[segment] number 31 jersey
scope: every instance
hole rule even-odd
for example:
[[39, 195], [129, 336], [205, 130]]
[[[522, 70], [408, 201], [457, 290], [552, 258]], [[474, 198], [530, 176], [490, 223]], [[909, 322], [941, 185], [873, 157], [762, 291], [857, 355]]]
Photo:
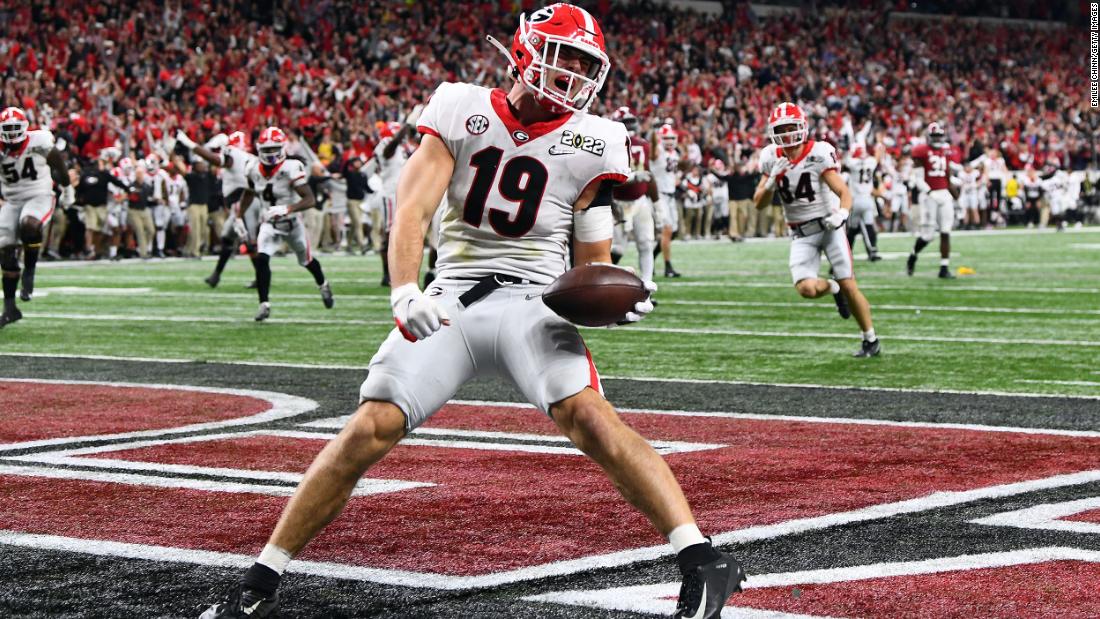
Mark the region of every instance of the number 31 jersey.
[[307, 184], [306, 170], [303, 163], [296, 159], [288, 158], [270, 170], [263, 166], [256, 160], [247, 168], [246, 176], [249, 188], [254, 192], [263, 209], [278, 205], [289, 206], [300, 199], [295, 188]]
[[548, 285], [566, 270], [573, 224], [573, 206], [588, 185], [601, 180], [625, 181], [629, 171], [628, 138], [623, 124], [584, 113], [568, 114], [545, 122], [523, 125], [512, 115], [504, 91], [460, 83], [443, 83], [437, 88], [418, 121], [418, 131], [441, 138], [456, 162], [440, 221], [438, 278], [475, 278], [501, 273]]
[[[830, 209], [827, 192], [832, 192], [821, 176], [828, 170], [837, 171], [839, 167], [835, 149], [831, 144], [810, 140], [803, 148], [800, 155], [790, 160], [792, 165], [783, 175], [778, 178], [775, 193], [783, 206], [785, 219], [790, 223], [799, 223], [830, 215]], [[776, 145], [770, 144], [761, 151], [760, 160], [761, 172], [770, 177], [778, 159], [782, 156]]]
[[5, 200], [20, 201], [42, 196], [52, 196], [52, 180], [46, 157], [54, 145], [54, 138], [51, 132], [44, 130], [28, 131], [22, 145], [14, 145], [13, 151], [6, 148], [0, 149], [0, 183]]

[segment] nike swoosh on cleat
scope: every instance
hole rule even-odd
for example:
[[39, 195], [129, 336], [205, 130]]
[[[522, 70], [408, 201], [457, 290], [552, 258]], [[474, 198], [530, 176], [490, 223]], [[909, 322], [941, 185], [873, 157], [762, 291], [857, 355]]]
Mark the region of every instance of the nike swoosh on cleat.
[[[251, 615], [263, 602], [265, 600], [261, 599], [254, 603], [251, 607], [246, 608], [242, 608], [242, 612], [247, 615]], [[704, 586], [704, 594], [705, 592], [705, 584]]]
[[706, 611], [707, 591], [707, 584], [704, 582], [702, 593], [700, 600], [700, 604], [695, 613], [691, 617], [687, 617], [684, 619], [703, 619]]

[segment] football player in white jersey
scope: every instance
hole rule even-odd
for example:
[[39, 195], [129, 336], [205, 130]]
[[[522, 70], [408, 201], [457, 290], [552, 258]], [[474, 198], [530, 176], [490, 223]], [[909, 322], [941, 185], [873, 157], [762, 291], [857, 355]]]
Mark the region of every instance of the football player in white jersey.
[[[0, 320], [0, 328], [20, 319], [22, 315], [16, 304], [16, 289], [22, 284], [22, 299], [27, 302], [32, 298], [36, 265], [42, 245], [44, 226], [48, 224], [54, 212], [55, 202], [53, 182], [64, 188], [70, 184], [70, 178], [62, 155], [51, 132], [44, 130], [28, 131], [29, 121], [20, 108], [10, 107], [0, 112], [0, 184], [4, 200], [0, 208], [0, 270], [2, 274], [4, 305]], [[23, 248], [24, 270], [20, 268], [19, 255], [20, 244]]]
[[[789, 265], [795, 288], [804, 298], [818, 298], [831, 293], [843, 318], [854, 315], [863, 335], [863, 343], [855, 357], [877, 356], [880, 352], [880, 343], [873, 328], [870, 305], [860, 291], [854, 277], [851, 248], [842, 229], [850, 213], [852, 196], [840, 175], [836, 150], [826, 142], [808, 140], [807, 120], [801, 108], [794, 104], [785, 102], [776, 107], [769, 117], [768, 132], [771, 143], [761, 151], [760, 158], [762, 177], [753, 198], [758, 210], [770, 206], [774, 194], [779, 196], [792, 240]], [[823, 251], [832, 266], [835, 279], [821, 279], [818, 274]], [[825, 191], [831, 191], [840, 198], [839, 209], [830, 209]]]
[[409, 157], [405, 147], [405, 141], [415, 130], [415, 123], [423, 107], [419, 106], [408, 115], [404, 124], [393, 122], [387, 124], [374, 151], [373, 158], [375, 165], [371, 169], [376, 170], [382, 182], [381, 199], [377, 206], [381, 209], [372, 217], [374, 226], [378, 227], [380, 234], [380, 245], [377, 249], [382, 262], [383, 275], [381, 285], [387, 288], [390, 284], [388, 262], [388, 248], [389, 230], [391, 226], [398, 182], [401, 170]]
[[[715, 549], [699, 531], [687, 502], [666, 463], [641, 436], [624, 424], [601, 393], [597, 374], [577, 329], [544, 306], [539, 292], [567, 269], [571, 239], [575, 262], [609, 261], [613, 222], [610, 207], [613, 184], [626, 180], [629, 170], [626, 132], [621, 124], [584, 113], [604, 82], [610, 66], [601, 31], [590, 14], [574, 5], [554, 4], [522, 17], [508, 57], [517, 84], [509, 91], [458, 83], [442, 83], [428, 102], [417, 126], [424, 138], [401, 174], [391, 242], [392, 307], [396, 326], [373, 359], [360, 393], [361, 406], [340, 434], [322, 450], [299, 484], [263, 552], [225, 601], [209, 609], [203, 617], [266, 616], [276, 607], [278, 582], [289, 561], [341, 511], [358, 478], [407, 434], [426, 420], [476, 374], [493, 373], [507, 379], [544, 412], [577, 447], [598, 462], [617, 487], [673, 543], [684, 578], [676, 617], [718, 617], [729, 595], [740, 588], [744, 570], [734, 558]], [[448, 198], [441, 221], [438, 277], [425, 294], [417, 286], [425, 233], [445, 191]], [[645, 300], [623, 318], [634, 321], [653, 307]]]
[[852, 205], [852, 212], [847, 224], [847, 235], [849, 246], [853, 243], [857, 234], [861, 235], [870, 261], [882, 260], [877, 248], [877, 230], [875, 221], [877, 213], [874, 193], [876, 188], [876, 173], [884, 151], [881, 147], [876, 150], [876, 156], [870, 156], [863, 144], [857, 143], [852, 148], [847, 163], [851, 179]]
[[664, 276], [674, 278], [682, 276], [673, 267], [671, 261], [671, 245], [672, 237], [679, 228], [679, 212], [676, 204], [675, 193], [679, 180], [679, 165], [681, 157], [677, 144], [679, 135], [670, 124], [664, 124], [656, 132], [656, 139], [651, 140], [651, 171], [657, 186], [658, 196], [655, 212], [661, 229], [660, 249], [665, 262]]
[[204, 280], [211, 288], [216, 287], [227, 263], [242, 242], [246, 244], [255, 270], [256, 240], [258, 236], [260, 214], [262, 207], [260, 202], [254, 201], [247, 212], [241, 213], [239, 207], [244, 191], [248, 189], [247, 171], [255, 165], [256, 157], [247, 151], [245, 133], [237, 131], [229, 135], [218, 134], [204, 145], [198, 145], [181, 130], [177, 135], [177, 140], [212, 165], [221, 167], [222, 192], [229, 214], [221, 231], [221, 252], [213, 273]]
[[616, 187], [613, 192], [613, 204], [617, 209], [617, 222], [615, 226], [611, 252], [613, 261], [616, 265], [625, 251], [628, 238], [633, 235], [639, 256], [639, 273], [644, 281], [652, 280], [654, 267], [654, 250], [657, 246], [655, 236], [655, 219], [653, 201], [658, 195], [649, 164], [650, 149], [648, 141], [638, 135], [639, 121], [628, 106], [619, 107], [611, 116], [611, 120], [623, 123], [630, 140], [629, 153], [631, 171], [626, 182]]
[[326, 280], [320, 263], [312, 254], [307, 232], [299, 212], [315, 207], [315, 198], [307, 183], [307, 172], [303, 163], [296, 159], [288, 159], [286, 155], [287, 135], [277, 127], [267, 127], [256, 141], [257, 159], [246, 171], [247, 186], [240, 203], [240, 210], [247, 213], [254, 200], [259, 201], [262, 209], [257, 240], [257, 254], [254, 262], [260, 306], [254, 320], [264, 322], [271, 314], [269, 295], [271, 280], [270, 259], [284, 241], [295, 253], [300, 265], [308, 270], [314, 278], [326, 309], [332, 309], [334, 302], [331, 286]]

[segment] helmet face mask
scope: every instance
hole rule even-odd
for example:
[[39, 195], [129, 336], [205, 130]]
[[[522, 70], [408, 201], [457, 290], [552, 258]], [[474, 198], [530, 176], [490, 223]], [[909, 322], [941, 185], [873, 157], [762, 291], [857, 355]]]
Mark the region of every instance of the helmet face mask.
[[586, 10], [571, 5], [555, 4], [536, 11], [529, 16], [521, 15], [519, 28], [514, 35], [510, 58], [513, 63], [519, 80], [544, 108], [554, 113], [580, 112], [587, 110], [602, 87], [610, 69], [610, 61], [605, 50], [603, 34], [594, 18]]
[[283, 162], [286, 157], [286, 136], [278, 127], [269, 127], [262, 132], [257, 141], [257, 155], [261, 163], [267, 166], [274, 166]]
[[800, 107], [791, 103], [782, 103], [774, 109], [769, 118], [768, 131], [768, 136], [772, 143], [780, 147], [790, 147], [797, 146], [806, 142], [808, 135], [808, 125], [804, 114]]
[[16, 144], [20, 143], [25, 139], [28, 126], [28, 122], [25, 115], [21, 109], [13, 107], [9, 107], [0, 112], [0, 142], [7, 144]]

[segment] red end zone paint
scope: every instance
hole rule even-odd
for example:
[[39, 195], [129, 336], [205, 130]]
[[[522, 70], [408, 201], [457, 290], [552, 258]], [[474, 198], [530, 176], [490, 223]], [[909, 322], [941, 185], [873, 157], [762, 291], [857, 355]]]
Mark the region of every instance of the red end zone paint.
[[[668, 456], [706, 532], [712, 533], [832, 513], [923, 496], [936, 491], [969, 489], [1100, 468], [1100, 439], [928, 428], [631, 414], [625, 418], [650, 439], [730, 443], [728, 448]], [[370, 477], [430, 482], [438, 486], [351, 499], [348, 510], [302, 553], [304, 558], [424, 572], [426, 566], [452, 576], [480, 574], [664, 543], [643, 517], [626, 505], [595, 465], [583, 457], [436, 447], [400, 446], [368, 473]], [[248, 553], [259, 550], [286, 500], [275, 497], [201, 492], [86, 482], [8, 478], [0, 490], [14, 500], [0, 502], [0, 522], [15, 530]], [[260, 436], [231, 440], [159, 446], [130, 451], [101, 453], [98, 457], [250, 469], [303, 472], [323, 441]], [[451, 406], [431, 421], [432, 427], [556, 434], [550, 420], [530, 408]]]
[[[1100, 564], [1076, 561], [1057, 561], [1046, 563], [921, 575], [892, 577], [826, 584], [748, 590], [733, 597], [732, 606], [810, 615], [878, 618], [925, 617], [969, 619], [973, 617], [1013, 619], [1023, 617], [1093, 618], [1100, 616], [1100, 598], [1096, 594], [1096, 583], [1100, 582]], [[797, 599], [791, 592], [796, 588], [800, 591]]]
[[1059, 520], [1093, 523], [1100, 524], [1100, 509], [1091, 510], [1059, 518]]
[[107, 434], [170, 428], [197, 423], [216, 421], [258, 414], [270, 408], [270, 402], [250, 397], [183, 390], [98, 385], [68, 384], [0, 381], [0, 444], [95, 434]]

